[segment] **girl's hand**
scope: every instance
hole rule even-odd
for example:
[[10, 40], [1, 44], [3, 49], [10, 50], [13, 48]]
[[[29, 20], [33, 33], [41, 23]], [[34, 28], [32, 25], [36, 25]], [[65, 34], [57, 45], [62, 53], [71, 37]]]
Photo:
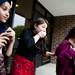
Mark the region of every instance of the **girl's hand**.
[[53, 52], [46, 51], [46, 56], [54, 56], [56, 54]]
[[9, 39], [6, 35], [8, 34], [5, 32], [3, 33], [1, 33], [0, 36], [0, 47], [2, 47], [6, 45], [7, 43], [8, 40], [9, 42]]
[[44, 38], [46, 35], [46, 31], [41, 31], [37, 34], [41, 37], [39, 38]]
[[75, 47], [70, 46], [70, 48], [74, 51], [75, 51]]
[[15, 42], [15, 31], [10, 27], [5, 31], [9, 34], [6, 35], [9, 37], [10, 41], [10, 43]]

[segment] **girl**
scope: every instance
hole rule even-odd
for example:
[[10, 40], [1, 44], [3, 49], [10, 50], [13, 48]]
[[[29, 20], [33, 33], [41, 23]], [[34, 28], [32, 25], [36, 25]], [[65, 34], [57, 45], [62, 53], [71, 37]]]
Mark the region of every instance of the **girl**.
[[[38, 18], [36, 21], [35, 20], [31, 26], [31, 28], [25, 31], [23, 31], [23, 33], [21, 35], [19, 43], [18, 49], [14, 58], [14, 60], [12, 64], [11, 75], [35, 75], [35, 74], [34, 59], [36, 54], [38, 53], [36, 52], [41, 52], [41, 47], [42, 47], [41, 41], [44, 37], [45, 39], [46, 34], [47, 24], [48, 24], [47, 20], [46, 20], [42, 18]], [[40, 46], [40, 48], [38, 44], [41, 44]]]
[[15, 32], [13, 31], [11, 27], [7, 27], [5, 24], [7, 21], [10, 15], [9, 13], [12, 5], [11, 6], [12, 2], [9, 0], [0, 0], [0, 75], [6, 75], [5, 63], [4, 65], [5, 61], [4, 63], [4, 56], [10, 56], [12, 53], [13, 46], [15, 41]]
[[57, 57], [56, 70], [56, 75], [75, 75], [75, 27], [73, 27], [69, 32], [67, 37], [61, 42], [63, 43], [60, 43], [58, 47], [56, 49], [55, 53], [47, 52], [48, 55], [56, 55]]

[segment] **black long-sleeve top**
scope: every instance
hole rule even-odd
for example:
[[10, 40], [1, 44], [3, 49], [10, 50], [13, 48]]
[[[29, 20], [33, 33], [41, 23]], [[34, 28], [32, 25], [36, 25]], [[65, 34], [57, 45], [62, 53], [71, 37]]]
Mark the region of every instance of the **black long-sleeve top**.
[[18, 51], [17, 49], [17, 54], [19, 54], [24, 57], [30, 59], [28, 60], [33, 60], [35, 56], [37, 53], [38, 49], [35, 44], [34, 37], [33, 39], [34, 33], [30, 30], [26, 30], [28, 31], [24, 31], [21, 35], [19, 42]]

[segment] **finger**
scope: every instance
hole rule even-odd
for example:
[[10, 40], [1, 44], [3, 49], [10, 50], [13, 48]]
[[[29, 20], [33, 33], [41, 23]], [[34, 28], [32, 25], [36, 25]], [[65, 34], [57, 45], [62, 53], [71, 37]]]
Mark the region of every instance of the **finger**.
[[5, 31], [12, 31], [12, 28], [10, 27]]
[[0, 43], [0, 44], [2, 47], [6, 45], [4, 43]]
[[2, 38], [1, 36], [2, 40], [4, 39], [5, 40], [10, 40], [7, 36], [3, 36]]
[[6, 40], [2, 40], [2, 43], [7, 44], [7, 41]]
[[10, 32], [6, 35], [9, 37], [14, 37], [15, 36], [15, 32], [13, 31], [11, 32]]
[[7, 34], [9, 33], [5, 32], [1, 34], [0, 35], [0, 36], [4, 36], [9, 35]]
[[10, 31], [12, 30], [9, 30], [5, 32], [9, 33], [12, 32]]

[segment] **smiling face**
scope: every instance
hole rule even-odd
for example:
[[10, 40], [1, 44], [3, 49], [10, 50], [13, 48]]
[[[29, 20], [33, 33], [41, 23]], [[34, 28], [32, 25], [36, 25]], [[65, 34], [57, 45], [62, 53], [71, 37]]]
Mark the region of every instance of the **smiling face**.
[[1, 5], [0, 6], [0, 22], [1, 22], [5, 23], [8, 19], [10, 15], [9, 14], [11, 8], [11, 4], [10, 6], [9, 2], [5, 1], [7, 2], [5, 2]]
[[35, 25], [35, 29], [38, 34], [40, 31], [45, 31], [46, 32], [47, 27], [47, 23], [44, 22], [43, 24]]

